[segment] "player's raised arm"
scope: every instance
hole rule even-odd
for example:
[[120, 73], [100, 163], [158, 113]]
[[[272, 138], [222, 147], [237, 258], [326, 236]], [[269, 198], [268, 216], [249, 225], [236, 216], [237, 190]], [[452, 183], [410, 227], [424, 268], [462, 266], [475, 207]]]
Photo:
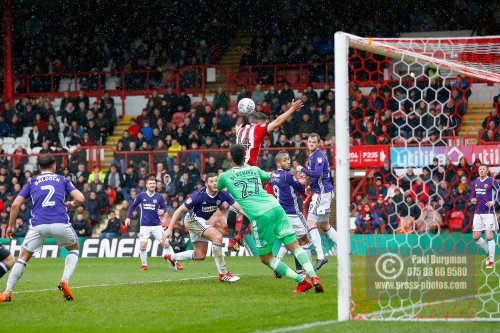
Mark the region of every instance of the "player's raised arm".
[[300, 109], [302, 107], [303, 103], [301, 99], [294, 101], [292, 101], [291, 107], [284, 113], [279, 116], [267, 125], [267, 132], [271, 132], [276, 128], [282, 125], [289, 118], [293, 115], [293, 113]]
[[17, 219], [20, 207], [26, 200], [23, 196], [19, 195], [15, 198], [15, 199], [11, 206], [10, 216], [9, 219], [9, 223], [6, 231], [6, 235], [9, 240], [12, 239], [12, 236], [16, 219]]

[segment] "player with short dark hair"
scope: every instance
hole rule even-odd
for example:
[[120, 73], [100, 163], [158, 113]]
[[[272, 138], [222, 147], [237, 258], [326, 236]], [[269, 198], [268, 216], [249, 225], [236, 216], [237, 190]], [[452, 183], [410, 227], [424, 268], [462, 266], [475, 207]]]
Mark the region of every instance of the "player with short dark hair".
[[[498, 223], [495, 210], [495, 202], [498, 198], [500, 187], [496, 180], [488, 176], [488, 166], [485, 164], [480, 164], [478, 168], [479, 176], [472, 184], [471, 203], [477, 206], [476, 208], [473, 220], [473, 239], [475, 243], [487, 253], [486, 268], [493, 269], [495, 265], [495, 243], [494, 234], [498, 229]], [[487, 242], [481, 237], [484, 230]]]
[[[51, 237], [55, 238], [59, 246], [65, 247], [68, 251], [65, 261], [64, 271], [58, 287], [63, 293], [65, 300], [71, 301], [74, 297], [68, 282], [74, 271], [78, 261], [79, 253], [78, 237], [71, 225], [66, 209], [81, 205], [85, 199], [82, 193], [74, 187], [64, 176], [55, 174], [56, 166], [55, 158], [50, 155], [43, 155], [38, 160], [41, 173], [26, 183], [12, 204], [6, 238], [11, 239], [13, 235], [14, 225], [19, 213], [20, 206], [25, 203], [27, 199], [31, 198], [33, 204], [29, 230], [23, 242], [21, 252], [10, 274], [5, 292], [0, 295], [0, 302], [10, 301], [13, 289], [21, 277], [29, 261], [35, 252], [42, 247], [46, 238]], [[73, 200], [65, 203], [65, 194], [70, 196]]]
[[[255, 166], [244, 165], [245, 157], [245, 148], [241, 145], [234, 145], [230, 147], [229, 154], [233, 167], [220, 175], [217, 182], [217, 188], [221, 190], [226, 188], [252, 222], [252, 234], [262, 262], [277, 273], [295, 280], [298, 284], [294, 292], [298, 293], [306, 291], [314, 287], [316, 292], [323, 292], [323, 288], [310, 261], [308, 256], [296, 240], [295, 232], [283, 209], [275, 198], [263, 190], [262, 181], [268, 181], [270, 175]], [[307, 273], [311, 278], [311, 282], [299, 275], [284, 263], [273, 257], [272, 250], [274, 243], [278, 238], [294, 255]]]
[[207, 222], [217, 210], [222, 203], [226, 202], [238, 211], [242, 213], [241, 207], [235, 201], [227, 191], [219, 191], [216, 186], [218, 175], [214, 173], [209, 173], [206, 177], [206, 186], [192, 193], [188, 199], [174, 212], [169, 225], [163, 236], [165, 240], [171, 237], [174, 226], [182, 215], [187, 213], [184, 220], [185, 225], [190, 232], [190, 236], [194, 250], [189, 250], [173, 254], [167, 254], [163, 257], [173, 266], [176, 260], [204, 260], [206, 256], [208, 248], [208, 241], [212, 241], [212, 246], [214, 257], [219, 274], [219, 282], [237, 282], [240, 278], [229, 273], [226, 269], [223, 251], [223, 240], [222, 235], [218, 230], [207, 223]]
[[[164, 215], [166, 208], [162, 195], [156, 192], [156, 178], [152, 176], [147, 179], [145, 192], [139, 193], [130, 207], [124, 224], [128, 227], [130, 224], [130, 219], [135, 209], [139, 206], [141, 211], [139, 236], [140, 244], [140, 255], [141, 265], [140, 270], [148, 270], [147, 259], [147, 248], [148, 242], [151, 236], [162, 244], [163, 248], [163, 252], [162, 255], [169, 254], [173, 254], [174, 252], [168, 241], [164, 240], [162, 236], [164, 231], [161, 225], [160, 217]], [[181, 270], [184, 268], [179, 263], [170, 268], [173, 270]]]
[[[258, 157], [260, 149], [264, 136], [280, 126], [296, 112], [302, 107], [302, 99], [296, 101], [292, 101], [291, 107], [284, 113], [279, 116], [268, 124], [264, 124], [268, 117], [264, 113], [260, 112], [254, 112], [249, 117], [249, 124], [236, 127], [236, 144], [244, 146], [244, 163], [251, 166], [257, 166]], [[238, 250], [238, 244], [243, 245], [243, 233], [250, 223], [249, 219], [244, 216], [240, 230], [235, 237], [235, 230], [237, 215], [235, 211], [230, 208], [227, 219], [229, 241], [228, 250]]]
[[334, 196], [334, 188], [330, 179], [330, 168], [328, 159], [323, 151], [319, 149], [320, 141], [320, 136], [316, 133], [311, 133], [308, 138], [308, 146], [310, 153], [308, 160], [308, 164], [309, 168], [305, 168], [301, 166], [297, 166], [297, 171], [302, 172], [311, 178], [311, 182], [310, 187], [314, 193], [311, 200], [308, 212], [307, 224], [311, 238], [315, 247], [317, 255], [317, 260], [314, 269], [318, 270], [329, 261], [324, 255], [319, 232], [318, 227], [322, 229], [331, 240], [335, 243], [337, 242], [337, 232], [329, 223], [330, 206]]
[[[299, 205], [298, 197], [305, 192], [304, 185], [296, 179], [295, 175], [290, 172], [291, 166], [290, 157], [287, 151], [279, 151], [275, 158], [275, 163], [278, 169], [271, 173], [269, 182], [266, 187], [267, 192], [274, 195], [284, 210], [295, 231], [296, 236], [299, 244], [308, 255], [311, 261], [311, 254], [309, 244], [309, 240], [307, 236], [308, 232], [306, 222]], [[286, 255], [287, 250], [283, 243], [276, 257], [279, 261]], [[299, 274], [303, 273], [303, 269], [296, 260], [296, 270]]]

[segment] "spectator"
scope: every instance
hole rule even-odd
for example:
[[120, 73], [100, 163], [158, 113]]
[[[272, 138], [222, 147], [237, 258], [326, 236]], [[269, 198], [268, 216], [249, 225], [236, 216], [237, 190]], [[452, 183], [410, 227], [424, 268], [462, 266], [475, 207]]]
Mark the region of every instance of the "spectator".
[[264, 91], [262, 91], [262, 85], [258, 83], [255, 85], [255, 89], [252, 93], [251, 98], [255, 103], [257, 105], [262, 104], [265, 100], [266, 95]]
[[88, 183], [93, 183], [91, 182], [98, 183], [104, 183], [106, 178], [106, 174], [100, 170], [100, 169], [97, 165], [93, 167], [95, 168], [94, 169], [92, 173], [91, 172], [88, 178]]
[[429, 203], [429, 190], [427, 185], [421, 177], [417, 177], [411, 188], [411, 194], [413, 201], [418, 202], [416, 201], [421, 201], [425, 203]]
[[375, 233], [375, 230], [377, 230], [377, 234], [380, 226], [380, 222], [379, 219], [378, 214], [374, 212], [369, 204], [366, 204], [361, 211], [356, 214], [356, 222], [355, 220], [356, 228], [356, 233], [362, 233], [360, 234], [369, 233]]
[[443, 221], [440, 215], [432, 206], [426, 205], [424, 201], [419, 201], [418, 206], [421, 211], [420, 215], [415, 221], [415, 231], [418, 233], [435, 233], [439, 231], [444, 225]]
[[32, 148], [37, 147], [41, 147], [44, 140], [44, 136], [43, 135], [39, 130], [38, 126], [36, 125], [35, 124], [32, 128], [32, 129], [29, 134], [30, 144], [31, 142], [30, 147]]
[[[252, 96], [252, 94], [251, 93], [247, 91], [246, 86], [241, 86], [240, 89], [240, 91], [237, 96], [237, 102], [238, 104], [240, 100], [244, 98], [251, 98]], [[226, 109], [228, 108], [223, 108]], [[257, 104], [256, 102], [255, 104]]]
[[291, 103], [294, 99], [295, 101], [295, 95], [293, 90], [292, 90], [287, 82], [285, 82], [284, 85], [283, 90], [280, 92], [279, 97], [280, 103], [283, 104]]
[[75, 213], [76, 217], [73, 222], [72, 225], [78, 237], [90, 237], [91, 235], [91, 230], [88, 225], [87, 221], [84, 218], [83, 214], [79, 213]]
[[98, 200], [97, 201], [97, 196], [95, 192], [91, 191], [89, 195], [84, 204], [85, 209], [89, 212], [89, 217], [93, 226], [99, 223], [100, 211], [100, 204]]
[[223, 108], [226, 110], [227, 110], [228, 103], [228, 99], [226, 94], [224, 90], [220, 85], [217, 89], [217, 93], [214, 95], [213, 102], [213, 109], [216, 110], [222, 107]]
[[383, 181], [382, 177], [379, 176], [375, 177], [375, 184], [370, 186], [368, 193], [368, 199], [371, 203], [376, 202], [377, 198], [381, 195], [384, 199], [387, 194], [387, 187], [382, 183]]
[[170, 245], [171, 245], [175, 253], [185, 251], [186, 247], [186, 242], [184, 238], [181, 233], [181, 230], [178, 228], [174, 228], [173, 231], [173, 235], [170, 241]]
[[[109, 172], [106, 175], [103, 182], [104, 183], [106, 188], [116, 190], [122, 187], [124, 179], [122, 175], [117, 169], [116, 165], [111, 165]], [[94, 177], [95, 179], [95, 175], [94, 173]]]
[[102, 230], [100, 235], [99, 237], [100, 239], [107, 238], [116, 238], [120, 236], [121, 234], [121, 224], [120, 219], [116, 218], [116, 214], [114, 210], [109, 213], [109, 219], [108, 219], [106, 228]]

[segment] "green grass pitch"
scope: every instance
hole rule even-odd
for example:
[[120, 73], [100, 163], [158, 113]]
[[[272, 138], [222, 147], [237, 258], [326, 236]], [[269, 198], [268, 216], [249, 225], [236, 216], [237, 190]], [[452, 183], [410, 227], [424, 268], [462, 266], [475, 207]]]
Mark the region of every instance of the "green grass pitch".
[[[305, 293], [297, 295], [292, 293], [296, 283], [286, 278], [276, 281], [271, 270], [265, 267], [254, 257], [227, 257], [227, 265], [232, 272], [241, 276], [241, 280], [234, 284], [217, 282], [215, 263], [211, 257], [202, 262], [184, 262], [185, 270], [172, 273], [162, 258], [149, 258], [149, 271], [139, 271], [139, 260], [135, 258], [101, 259], [81, 259], [71, 282], [76, 299], [72, 302], [66, 302], [56, 287], [63, 270], [63, 259], [33, 259], [29, 264], [13, 295], [12, 302], [0, 304], [1, 332], [51, 332], [239, 332], [273, 331], [278, 332], [368, 332], [372, 333], [393, 331], [398, 332], [493, 332], [498, 329], [498, 323], [402, 322], [385, 322], [353, 321], [345, 323], [335, 323], [307, 328], [297, 326], [322, 321], [336, 320], [337, 305], [336, 264], [334, 257], [319, 272], [326, 290], [324, 294]], [[0, 289], [5, 288], [6, 276], [0, 282]], [[289, 256], [285, 261], [292, 266], [292, 260]]]

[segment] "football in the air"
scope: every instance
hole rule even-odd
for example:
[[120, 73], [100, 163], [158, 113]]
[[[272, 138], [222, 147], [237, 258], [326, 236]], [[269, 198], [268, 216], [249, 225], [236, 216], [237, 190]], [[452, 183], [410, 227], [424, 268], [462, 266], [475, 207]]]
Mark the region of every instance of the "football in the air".
[[249, 98], [244, 98], [240, 100], [238, 104], [238, 111], [244, 114], [248, 115], [254, 112], [255, 110], [255, 104], [253, 100]]

